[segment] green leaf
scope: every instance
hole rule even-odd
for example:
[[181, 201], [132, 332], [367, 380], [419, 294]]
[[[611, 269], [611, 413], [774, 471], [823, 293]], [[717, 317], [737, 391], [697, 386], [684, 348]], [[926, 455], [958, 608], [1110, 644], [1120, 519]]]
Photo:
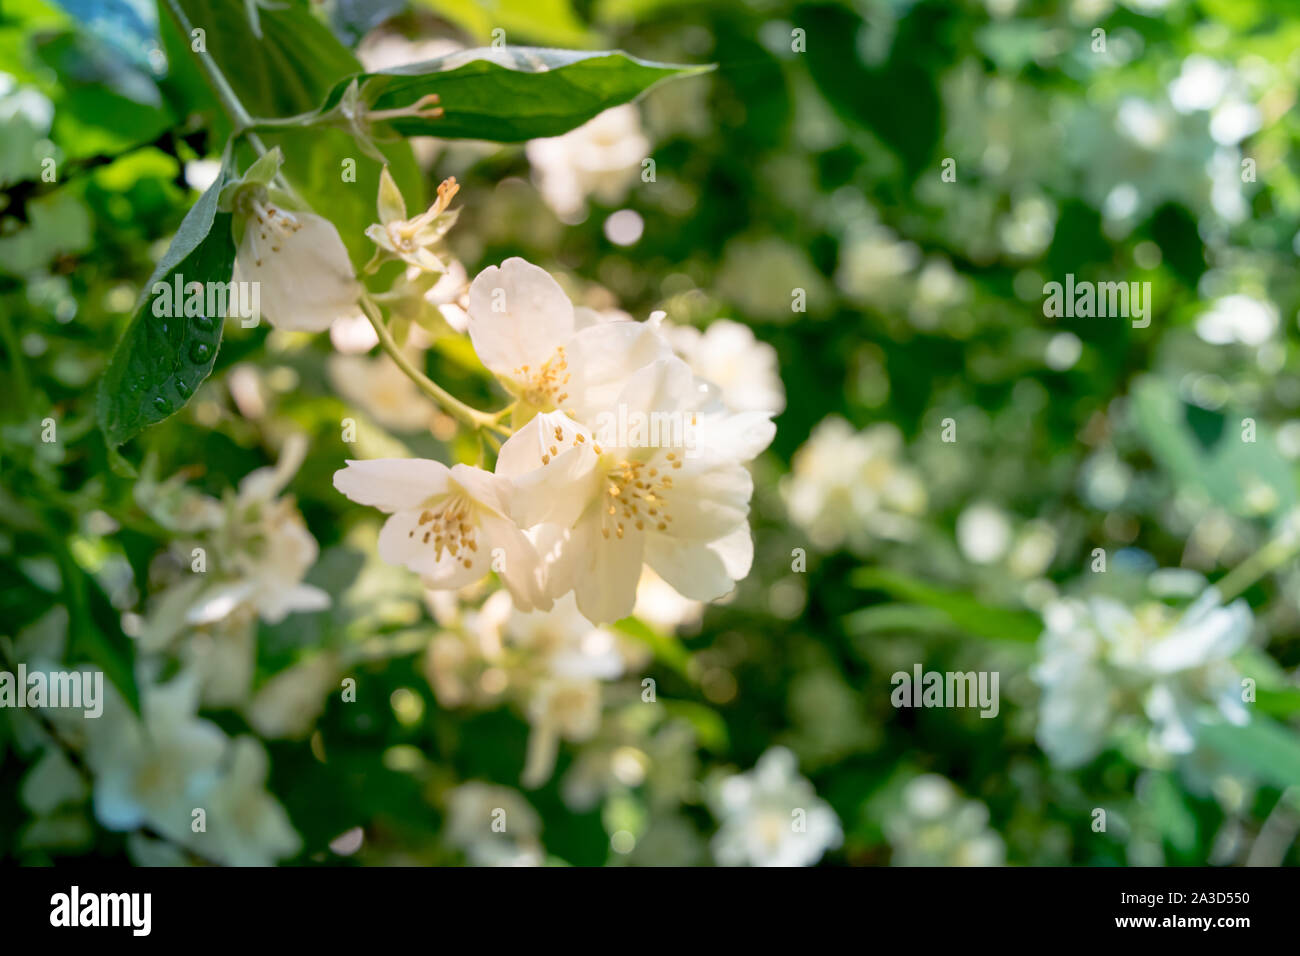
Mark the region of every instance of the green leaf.
[[1207, 720], [1202, 723], [1199, 735], [1200, 741], [1218, 752], [1227, 760], [1261, 779], [1281, 788], [1300, 786], [1300, 735], [1286, 726], [1266, 718], [1256, 716], [1247, 725], [1239, 726], [1220, 720]]
[[655, 657], [689, 679], [692, 655], [676, 636], [665, 635], [654, 629], [635, 617], [628, 617], [616, 622], [613, 626], [616, 630], [644, 644], [651, 649]]
[[1257, 691], [1257, 707], [1261, 712], [1274, 717], [1289, 717], [1300, 713], [1300, 688], [1291, 688], [1273, 689], [1261, 687]]
[[65, 537], [55, 536], [51, 540], [62, 583], [64, 602], [68, 608], [70, 621], [68, 659], [73, 663], [85, 659], [98, 666], [123, 696], [133, 711], [140, 713], [139, 691], [135, 677], [133, 644], [121, 629], [119, 613], [115, 610], [93, 575], [79, 564]]
[[35, 39], [34, 44], [38, 57], [61, 77], [61, 83], [55, 109], [51, 138], [60, 145], [64, 162], [71, 159], [120, 152], [142, 142], [148, 142], [160, 136], [173, 121], [163, 106], [158, 87], [148, 71], [119, 58], [99, 36], [77, 32]]
[[1179, 484], [1197, 487], [1217, 503], [1240, 516], [1251, 517], [1287, 512], [1296, 502], [1295, 476], [1265, 427], [1257, 423], [1253, 441], [1242, 441], [1242, 418], [1239, 414], [1210, 413], [1184, 404], [1169, 385], [1150, 376], [1137, 384], [1133, 394], [1133, 418], [1151, 453]]
[[861, 635], [889, 631], [924, 632], [942, 632], [952, 630], [953, 624], [951, 617], [942, 610], [931, 606], [898, 603], [876, 605], [853, 612], [845, 618], [846, 629], [850, 634]]
[[336, 82], [360, 69], [360, 63], [310, 11], [300, 0], [285, 0], [259, 8], [260, 39], [254, 32], [243, 0], [177, 0], [192, 29], [202, 30], [207, 53], [211, 55], [249, 115], [256, 117], [284, 117], [313, 110]]
[[230, 282], [236, 249], [231, 232], [230, 214], [217, 212], [217, 197], [225, 178], [222, 174], [187, 213], [165, 255], [146, 284], [140, 305], [119, 343], [100, 382], [97, 399], [97, 417], [109, 447], [116, 447], [151, 425], [165, 419], [183, 407], [211, 371], [221, 342], [223, 315], [190, 316], [155, 316], [153, 290], [156, 282], [165, 282], [174, 289], [178, 278], [187, 286], [193, 282]]
[[1264, 650], [1256, 647], [1248, 647], [1234, 655], [1234, 663], [1243, 675], [1256, 681], [1256, 694], [1255, 707], [1259, 712], [1268, 716], [1286, 718], [1300, 713], [1300, 688], [1293, 683], [1288, 672]]
[[715, 753], [724, 753], [728, 747], [729, 737], [725, 721], [715, 710], [703, 704], [694, 701], [675, 699], [662, 699], [661, 704], [669, 715], [686, 720], [691, 724], [701, 747]]
[[43, 269], [61, 256], [79, 254], [91, 248], [93, 233], [91, 217], [84, 200], [84, 189], [76, 182], [50, 193], [33, 199], [27, 205], [28, 225], [0, 238], [0, 273], [21, 276]]
[[1194, 853], [1197, 845], [1197, 833], [1196, 818], [1189, 806], [1185, 796], [1172, 776], [1167, 773], [1155, 773], [1148, 778], [1142, 794], [1151, 812], [1152, 820], [1164, 838], [1177, 852], [1186, 856]]
[[[560, 135], [584, 123], [606, 109], [630, 101], [663, 80], [707, 72], [712, 66], [682, 66], [645, 61], [620, 51], [587, 52], [520, 47], [474, 49], [378, 73], [366, 73], [356, 76], [373, 111], [406, 108], [425, 95], [436, 93], [445, 115], [437, 118], [402, 117], [388, 122], [394, 131], [404, 136], [427, 135], [447, 139], [478, 139], [507, 143]], [[336, 85], [322, 108], [328, 110], [336, 106], [353, 77]]]
[[912, 579], [899, 573], [879, 568], [863, 568], [854, 572], [851, 581], [858, 588], [883, 591], [911, 604], [923, 605], [940, 611], [955, 627], [969, 634], [995, 640], [1022, 642], [1035, 642], [1044, 628], [1038, 616], [1030, 612], [987, 605], [965, 594], [943, 590]]

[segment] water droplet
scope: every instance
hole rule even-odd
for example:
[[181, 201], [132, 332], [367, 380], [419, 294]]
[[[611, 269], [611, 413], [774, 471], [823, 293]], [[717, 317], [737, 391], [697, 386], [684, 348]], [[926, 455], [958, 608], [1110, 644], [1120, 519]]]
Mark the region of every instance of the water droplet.
[[160, 395], [154, 397], [153, 402], [154, 406], [161, 411], [166, 412], [170, 411], [170, 405], [166, 398]]
[[194, 323], [196, 327], [203, 331], [210, 332], [214, 330], [216, 323], [214, 317], [200, 315], [194, 317]]
[[193, 392], [192, 386], [187, 382], [181, 379], [175, 381], [176, 391], [184, 398], [188, 399]]
[[212, 354], [211, 346], [205, 342], [200, 341], [192, 343], [189, 352], [190, 360], [199, 364], [206, 363], [210, 358]]

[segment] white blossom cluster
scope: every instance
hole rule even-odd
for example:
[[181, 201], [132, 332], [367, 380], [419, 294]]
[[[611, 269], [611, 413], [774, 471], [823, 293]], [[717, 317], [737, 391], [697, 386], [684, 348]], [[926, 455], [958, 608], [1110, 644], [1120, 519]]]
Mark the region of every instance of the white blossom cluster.
[[380, 556], [418, 572], [427, 587], [456, 589], [497, 571], [520, 610], [549, 609], [555, 600], [573, 591], [579, 611], [593, 623], [609, 623], [632, 613], [643, 566], [649, 566], [686, 598], [705, 601], [723, 596], [748, 572], [754, 551], [746, 519], [753, 484], [745, 465], [768, 445], [774, 433], [770, 411], [734, 411], [678, 356], [657, 324], [628, 321], [585, 322], [557, 282], [543, 270], [517, 258], [483, 271], [469, 287], [467, 331], [478, 357], [513, 397], [513, 434], [501, 446], [494, 471], [415, 458], [353, 461], [335, 475], [335, 486], [353, 500], [390, 513], [379, 540]]
[[1254, 622], [1248, 605], [1243, 599], [1224, 606], [1212, 587], [1183, 612], [1155, 600], [1130, 608], [1110, 598], [1068, 599], [1054, 602], [1044, 610], [1046, 629], [1040, 642], [1040, 660], [1033, 676], [1042, 689], [1037, 740], [1057, 764], [1068, 767], [1079, 766], [1094, 757], [1126, 726], [1145, 730], [1147, 751], [1155, 758], [1190, 754], [1195, 748], [1200, 717], [1208, 710], [1235, 724], [1246, 724], [1250, 715], [1243, 701], [1241, 677], [1229, 659], [1247, 643]]

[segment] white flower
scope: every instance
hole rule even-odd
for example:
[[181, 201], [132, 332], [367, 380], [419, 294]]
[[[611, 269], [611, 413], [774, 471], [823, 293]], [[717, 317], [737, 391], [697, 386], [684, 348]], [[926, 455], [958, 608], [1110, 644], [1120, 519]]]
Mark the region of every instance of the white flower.
[[1233, 78], [1232, 71], [1210, 58], [1194, 53], [1183, 61], [1179, 75], [1168, 86], [1168, 94], [1175, 109], [1181, 113], [1188, 113], [1200, 110], [1210, 110], [1219, 103], [1228, 89]]
[[293, 500], [279, 495], [298, 470], [306, 454], [306, 438], [298, 433], [286, 441], [277, 466], [258, 469], [244, 477], [235, 496], [228, 501], [220, 524], [212, 529], [216, 538], [208, 559], [220, 562], [220, 581], [204, 591], [186, 615], [190, 624], [204, 625], [223, 620], [242, 607], [251, 609], [269, 623], [277, 623], [293, 612], [321, 610], [329, 606], [329, 594], [301, 581], [318, 557], [319, 547], [306, 526]]
[[103, 716], [90, 727], [86, 758], [95, 775], [94, 798], [96, 817], [110, 830], [128, 831], [147, 826], [175, 842], [189, 841], [192, 808], [201, 805], [201, 796], [225, 751], [226, 737], [215, 724], [195, 718], [198, 701], [198, 685], [191, 675], [182, 675], [167, 685], [142, 690], [143, 723], [139, 720], [115, 694], [106, 703]]
[[269, 768], [266, 753], [260, 743], [250, 737], [240, 737], [231, 743], [220, 777], [204, 795], [201, 805], [208, 815], [206, 830], [193, 835], [190, 842], [200, 854], [228, 866], [270, 866], [280, 859], [293, 856], [300, 850], [303, 841], [293, 829], [283, 806], [264, 789]]
[[521, 409], [515, 420], [524, 422], [533, 411], [574, 410], [579, 417], [608, 401], [637, 369], [672, 353], [667, 343], [652, 325], [633, 322], [580, 323], [570, 300], [556, 281], [544, 270], [516, 257], [482, 271], [471, 284], [468, 299], [468, 332], [478, 358], [520, 402]]
[[664, 325], [664, 332], [676, 351], [699, 377], [717, 387], [723, 404], [732, 411], [759, 411], [777, 414], [785, 409], [785, 393], [778, 371], [776, 350], [769, 344], [758, 341], [748, 326], [726, 319], [716, 319], [703, 331], [690, 326]]
[[432, 247], [439, 243], [456, 221], [458, 213], [447, 208], [460, 188], [453, 177], [444, 181], [438, 186], [435, 202], [423, 213], [410, 219], [406, 217], [405, 202], [386, 165], [381, 172], [377, 203], [377, 211], [381, 222], [367, 227], [364, 234], [382, 250], [425, 272], [442, 273], [447, 271], [441, 259], [432, 251]]
[[545, 857], [538, 836], [540, 820], [536, 812], [518, 792], [506, 787], [471, 781], [456, 788], [449, 794], [445, 839], [452, 845], [464, 851], [470, 863], [476, 866], [539, 866]]
[[836, 282], [846, 295], [853, 300], [873, 305], [883, 305], [892, 301], [904, 288], [910, 296], [913, 289], [902, 281], [922, 264], [922, 251], [912, 242], [899, 240], [892, 230], [874, 221], [867, 221], [855, 225], [846, 236], [839, 266], [835, 275]]
[[247, 697], [252, 684], [256, 662], [256, 622], [252, 613], [245, 612], [232, 615], [211, 625], [194, 629], [180, 647], [178, 656], [184, 669], [194, 674], [200, 685], [202, 704], [207, 707], [228, 708], [242, 703]]
[[649, 155], [650, 143], [642, 132], [637, 107], [627, 104], [606, 110], [587, 123], [559, 137], [531, 140], [526, 147], [526, 154], [533, 167], [539, 189], [544, 199], [562, 220], [575, 221], [584, 213], [587, 197], [594, 196], [605, 204], [617, 203], [636, 179], [643, 161]]
[[536, 551], [524, 533], [510, 520], [512, 487], [506, 479], [460, 463], [450, 468], [439, 462], [423, 459], [378, 459], [366, 461], [351, 461], [334, 475], [334, 487], [355, 502], [377, 508], [391, 515], [381, 530], [378, 545], [380, 557], [390, 563], [403, 565], [418, 573], [427, 587], [452, 590], [475, 582], [493, 570], [498, 571], [519, 608], [550, 607], [550, 600], [541, 592]]
[[998, 561], [1006, 554], [1012, 543], [1012, 528], [1007, 515], [1001, 508], [986, 502], [977, 502], [965, 508], [958, 517], [956, 525], [956, 535], [958, 546], [965, 557], [975, 564], [991, 564]]
[[338, 686], [339, 665], [333, 653], [321, 653], [281, 671], [261, 686], [243, 711], [249, 722], [259, 735], [269, 739], [305, 737], [324, 708], [328, 693]]
[[606, 623], [630, 614], [644, 562], [688, 598], [707, 601], [727, 593], [750, 568], [753, 548], [746, 521], [753, 482], [743, 465], [768, 445], [774, 432], [768, 413], [728, 414], [684, 362], [675, 357], [654, 323], [611, 321], [579, 324], [567, 296], [546, 272], [516, 258], [475, 278], [469, 297], [469, 333], [478, 356], [518, 398], [515, 432], [500, 450], [495, 471], [515, 482], [513, 518], [531, 533], [546, 562], [546, 590], [553, 598], [576, 589], [579, 610], [595, 623]]
[[798, 775], [795, 756], [782, 746], [768, 749], [751, 772], [733, 776], [723, 781], [712, 795], [712, 807], [721, 824], [712, 841], [713, 855], [722, 866], [808, 866], [817, 862], [827, 850], [838, 847], [843, 839], [840, 823], [832, 808], [818, 797], [809, 781]]
[[[555, 597], [574, 589], [580, 611], [593, 622], [610, 623], [632, 613], [643, 564], [647, 564], [685, 597], [707, 601], [726, 595], [750, 569], [754, 548], [746, 520], [753, 481], [743, 464], [770, 441], [772, 427], [764, 415], [743, 423], [699, 416], [700, 431], [715, 437], [700, 439], [698, 454], [692, 456], [670, 446], [600, 446], [591, 431], [559, 412], [538, 415], [513, 436], [501, 448], [496, 470], [517, 483], [515, 518], [527, 527], [541, 525], [535, 537], [546, 564], [547, 591]], [[669, 359], [637, 372], [621, 399], [628, 407], [652, 410], [649, 393], [672, 394], [675, 388], [665, 381], [677, 377], [679, 386], [692, 387], [688, 368]]]
[[1213, 587], [1209, 589], [1181, 615], [1166, 605], [1153, 602], [1131, 609], [1109, 598], [1055, 601], [1044, 610], [1046, 629], [1040, 642], [1040, 661], [1032, 676], [1042, 688], [1037, 737], [1054, 762], [1066, 767], [1079, 766], [1098, 754], [1121, 722], [1138, 720], [1150, 728], [1149, 744], [1154, 753], [1185, 754], [1194, 750], [1199, 711], [1212, 706], [1233, 723], [1245, 723], [1249, 717], [1241, 699], [1240, 677], [1228, 661], [1248, 640], [1253, 621], [1247, 604], [1241, 599], [1223, 608]]
[[625, 663], [616, 634], [594, 624], [580, 613], [572, 596], [567, 595], [558, 599], [550, 610], [527, 612], [511, 609], [502, 626], [502, 635], [506, 645], [527, 651], [532, 657], [542, 662], [547, 675], [563, 678], [590, 678], [613, 680], [623, 675]]
[[338, 352], [345, 354], [363, 354], [368, 352], [379, 343], [378, 335], [370, 321], [365, 315], [359, 312], [354, 315], [338, 319], [330, 327], [330, 335], [331, 343]]
[[333, 223], [309, 211], [286, 208], [286, 197], [275, 186], [283, 158], [278, 146], [256, 159], [239, 178], [222, 186], [217, 207], [233, 214], [237, 249], [233, 280], [256, 284], [261, 314], [277, 329], [319, 332], [329, 328], [337, 319], [355, 316], [359, 311], [357, 303], [362, 287], [357, 281], [346, 249]]
[[599, 731], [603, 700], [600, 682], [592, 678], [574, 677], [554, 677], [537, 680], [531, 691], [528, 714], [531, 727], [527, 757], [521, 781], [525, 787], [534, 788], [544, 784], [554, 770], [559, 738], [577, 742], [588, 740]]
[[893, 849], [892, 864], [898, 866], [998, 866], [1004, 863], [1005, 846], [1000, 836], [988, 826], [989, 816], [987, 807], [979, 801], [963, 799], [949, 780], [937, 774], [922, 774], [909, 781], [902, 791], [902, 806], [886, 818], [884, 825], [885, 834]]
[[915, 470], [899, 461], [903, 439], [894, 425], [882, 422], [858, 433], [843, 419], [833, 415], [822, 421], [793, 458], [791, 473], [781, 487], [792, 521], [808, 533], [816, 547], [833, 550], [846, 542], [855, 550], [866, 550], [874, 538], [906, 540], [915, 532], [915, 518], [925, 510], [926, 490]]
[[523, 783], [530, 787], [541, 786], [552, 774], [560, 738], [574, 742], [589, 740], [599, 730], [603, 701], [601, 682], [619, 678], [624, 673], [625, 661], [614, 633], [596, 626], [580, 613], [572, 596], [565, 595], [549, 611], [526, 613], [513, 610], [502, 625], [506, 646], [523, 651], [528, 660], [522, 665], [533, 673], [513, 675], [517, 681], [527, 681], [521, 689], [526, 696], [526, 710], [531, 729]]
[[[281, 805], [265, 790], [267, 758], [259, 743], [247, 737], [232, 741], [213, 723], [196, 717], [200, 684], [196, 674], [184, 670], [167, 684], [141, 686], [142, 719], [136, 717], [118, 693], [109, 689], [103, 716], [87, 727], [85, 759], [94, 776], [95, 817], [110, 830], [135, 831], [145, 826], [177, 846], [188, 848], [205, 859], [226, 865], [268, 865], [297, 852], [301, 844]], [[203, 810], [204, 829], [195, 830], [195, 809]]]
[[277, 329], [318, 332], [328, 329], [335, 320], [357, 315], [360, 290], [346, 249], [333, 223], [311, 212], [292, 212], [272, 202], [248, 198], [248, 219], [237, 252], [234, 281], [258, 283], [262, 315]]

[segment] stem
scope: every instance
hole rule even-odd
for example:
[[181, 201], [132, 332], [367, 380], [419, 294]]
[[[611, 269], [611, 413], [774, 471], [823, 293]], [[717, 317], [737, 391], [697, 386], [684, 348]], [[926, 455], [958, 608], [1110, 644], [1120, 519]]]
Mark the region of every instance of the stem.
[[[510, 432], [499, 424], [499, 416], [481, 412], [460, 401], [432, 381], [414, 366], [393, 340], [384, 323], [379, 309], [368, 295], [361, 298], [363, 310], [375, 329], [383, 348], [398, 366], [424, 393], [451, 413], [475, 429], [484, 429], [508, 436]], [[210, 83], [234, 124], [234, 136], [243, 135], [259, 155], [265, 155], [267, 148], [251, 127], [264, 121], [254, 121], [227, 80], [213, 57], [206, 51], [196, 52], [196, 56]], [[186, 37], [191, 35], [193, 28], [178, 0], [165, 0], [165, 5]], [[292, 185], [285, 181], [286, 189], [293, 195]]]
[[1287, 528], [1222, 578], [1215, 585], [1223, 603], [1227, 603], [1250, 587], [1260, 579], [1293, 557], [1300, 548], [1300, 538], [1293, 529]]
[[[255, 122], [225, 77], [214, 57], [205, 50], [195, 52], [195, 56], [231, 120], [234, 127], [231, 138], [243, 135], [259, 156], [265, 155], [269, 150], [259, 136], [251, 129]], [[165, 5], [185, 36], [191, 36], [193, 28], [178, 0], [165, 0]], [[297, 200], [301, 201], [287, 180], [277, 172], [277, 177], [287, 192]]]
[[[244, 128], [252, 125], [253, 120], [231, 87], [212, 56], [205, 51], [196, 51], [196, 57], [236, 128], [235, 133], [241, 132]], [[165, 5], [186, 37], [192, 36], [193, 28], [178, 0], [165, 0]], [[249, 140], [261, 154], [266, 151], [253, 134], [249, 134]]]
[[507, 436], [511, 433], [501, 426], [494, 415], [482, 412], [465, 404], [430, 379], [414, 365], [393, 339], [382, 318], [379, 308], [368, 295], [363, 295], [360, 301], [364, 312], [377, 333], [382, 348], [423, 393], [474, 429], [486, 429]]
[[24, 415], [29, 415], [33, 406], [31, 389], [21, 345], [9, 316], [7, 309], [0, 309], [0, 336], [9, 354], [14, 387]]

